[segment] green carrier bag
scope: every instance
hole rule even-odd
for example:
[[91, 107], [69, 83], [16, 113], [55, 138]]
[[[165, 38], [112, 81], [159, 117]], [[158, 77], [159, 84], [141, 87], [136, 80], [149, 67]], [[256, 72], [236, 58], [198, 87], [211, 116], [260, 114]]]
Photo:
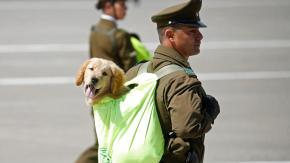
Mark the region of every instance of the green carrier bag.
[[130, 40], [133, 47], [136, 53], [136, 59], [138, 63], [144, 61], [148, 61], [152, 59], [152, 55], [151, 54], [144, 45], [141, 41], [134, 37], [130, 37]]
[[159, 163], [164, 151], [164, 140], [161, 127], [159, 122], [158, 115], [155, 103], [155, 92], [157, 81], [163, 76], [175, 71], [182, 70], [184, 69], [176, 65], [170, 65], [161, 69], [155, 73], [147, 73], [147, 67], [149, 62], [142, 64], [137, 76], [133, 79], [127, 82], [126, 85], [137, 85], [126, 94], [117, 99], [114, 99], [107, 97], [102, 100], [93, 106], [96, 130], [99, 145], [98, 154], [99, 163]]

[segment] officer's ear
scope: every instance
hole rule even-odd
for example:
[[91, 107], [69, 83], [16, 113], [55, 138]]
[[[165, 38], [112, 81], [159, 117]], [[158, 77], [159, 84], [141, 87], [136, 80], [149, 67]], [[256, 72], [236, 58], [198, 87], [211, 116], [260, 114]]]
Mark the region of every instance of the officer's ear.
[[172, 28], [166, 28], [164, 32], [165, 37], [169, 40], [172, 41], [173, 41], [174, 37], [174, 29]]
[[173, 41], [174, 35], [174, 30], [171, 28], [167, 28], [166, 30], [165, 28], [164, 34], [166, 38], [167, 38], [171, 41]]

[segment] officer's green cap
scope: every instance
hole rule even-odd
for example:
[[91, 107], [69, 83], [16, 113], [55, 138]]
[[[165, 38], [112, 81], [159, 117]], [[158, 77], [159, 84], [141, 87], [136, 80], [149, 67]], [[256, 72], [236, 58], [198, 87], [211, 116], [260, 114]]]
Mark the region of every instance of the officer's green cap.
[[160, 27], [168, 26], [178, 24], [182, 24], [192, 26], [198, 28], [202, 27], [206, 27], [206, 25], [200, 21], [199, 12], [201, 8], [202, 0], [190, 0], [190, 1], [176, 5], [167, 8], [152, 16], [151, 19], [153, 22], [157, 23], [157, 26]]

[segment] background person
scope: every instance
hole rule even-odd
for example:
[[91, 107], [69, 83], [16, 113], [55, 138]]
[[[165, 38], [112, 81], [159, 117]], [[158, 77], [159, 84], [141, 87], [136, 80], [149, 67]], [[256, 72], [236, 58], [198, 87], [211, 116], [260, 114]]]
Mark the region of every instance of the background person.
[[95, 7], [99, 10], [102, 10], [102, 14], [100, 19], [98, 23], [94, 26], [92, 28], [89, 41], [90, 53], [90, 57], [97, 57], [106, 59], [111, 60], [117, 64], [118, 66], [126, 71], [131, 67], [136, 64], [136, 54], [130, 40], [130, 33], [129, 33], [123, 29], [118, 28], [117, 23], [118, 20], [124, 20], [127, 11], [126, 0], [99, 0]]
[[[92, 27], [89, 40], [89, 46], [90, 58], [95, 57], [102, 58], [110, 60], [114, 62], [121, 68], [126, 71], [134, 65], [136, 64], [136, 54], [130, 40], [131, 34], [123, 29], [118, 28], [117, 23], [118, 20], [124, 20], [127, 11], [126, 0], [98, 0], [96, 6], [97, 10], [102, 10], [102, 14], [100, 19], [98, 23]], [[96, 143], [84, 151], [79, 157], [75, 163], [98, 163], [98, 149], [97, 134], [96, 137]], [[94, 131], [95, 134], [95, 128]]]

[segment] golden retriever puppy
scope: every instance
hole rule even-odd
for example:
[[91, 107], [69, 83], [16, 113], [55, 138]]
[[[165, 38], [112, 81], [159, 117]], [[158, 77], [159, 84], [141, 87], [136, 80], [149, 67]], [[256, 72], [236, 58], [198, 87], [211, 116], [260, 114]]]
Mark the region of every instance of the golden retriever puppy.
[[117, 66], [114, 62], [107, 60], [99, 58], [91, 58], [83, 63], [78, 72], [76, 78], [75, 84], [78, 86], [83, 85], [85, 95], [87, 104], [91, 106], [101, 100], [103, 97], [108, 96], [113, 98], [117, 98], [127, 91], [127, 89], [124, 85], [125, 81], [125, 75], [123, 70]]

